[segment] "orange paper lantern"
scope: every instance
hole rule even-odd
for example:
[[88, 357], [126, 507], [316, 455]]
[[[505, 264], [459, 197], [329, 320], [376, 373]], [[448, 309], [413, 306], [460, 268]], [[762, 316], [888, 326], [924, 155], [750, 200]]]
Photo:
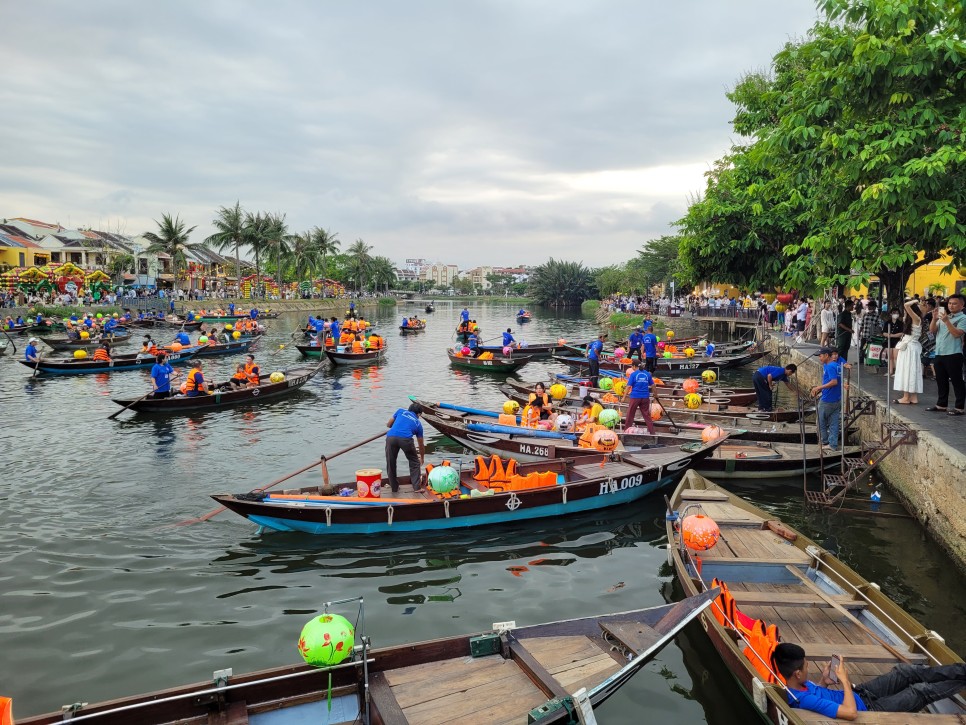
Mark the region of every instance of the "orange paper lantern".
[[714, 520], [702, 514], [695, 514], [686, 517], [682, 523], [681, 529], [683, 542], [688, 548], [694, 551], [706, 551], [715, 546], [720, 536], [720, 529]]

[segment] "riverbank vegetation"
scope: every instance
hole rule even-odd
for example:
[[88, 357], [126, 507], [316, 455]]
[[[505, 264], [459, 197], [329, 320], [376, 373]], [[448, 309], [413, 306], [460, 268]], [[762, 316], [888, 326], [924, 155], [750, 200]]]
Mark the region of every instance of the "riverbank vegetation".
[[593, 273], [581, 263], [560, 261], [551, 257], [548, 262], [531, 269], [529, 279], [528, 294], [535, 303], [555, 307], [573, 307], [580, 306], [584, 300], [598, 296]]

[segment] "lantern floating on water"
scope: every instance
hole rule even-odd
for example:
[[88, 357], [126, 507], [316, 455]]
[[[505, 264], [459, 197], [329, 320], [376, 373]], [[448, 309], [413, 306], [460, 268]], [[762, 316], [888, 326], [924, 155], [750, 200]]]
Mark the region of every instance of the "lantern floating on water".
[[318, 667], [333, 666], [339, 664], [352, 654], [354, 643], [354, 629], [351, 623], [341, 615], [325, 614], [308, 621], [303, 628], [298, 643], [298, 650], [307, 664]]
[[702, 514], [694, 514], [684, 518], [681, 525], [681, 534], [685, 546], [694, 551], [706, 551], [715, 546], [720, 536], [720, 529], [714, 520]]
[[702, 372], [701, 377], [702, 381], [706, 384], [713, 384], [717, 379], [717, 374], [712, 370], [706, 370]]

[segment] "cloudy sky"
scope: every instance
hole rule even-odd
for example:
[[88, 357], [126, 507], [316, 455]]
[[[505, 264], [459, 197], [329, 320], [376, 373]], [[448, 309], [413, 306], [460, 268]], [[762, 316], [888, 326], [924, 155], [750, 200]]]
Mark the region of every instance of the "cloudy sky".
[[538, 263], [552, 256], [597, 266], [627, 259], [647, 240], [665, 234], [703, 184], [703, 172], [730, 147], [732, 109], [724, 94], [745, 71], [762, 69], [785, 41], [802, 36], [817, 18], [813, 0], [692, 0], [674, 3], [634, 0], [472, 0], [342, 3], [169, 0], [160, 3], [40, 0], [3, 3], [4, 42], [0, 45], [0, 217], [18, 216], [134, 234], [154, 228], [153, 220], [168, 211], [197, 226], [194, 242], [208, 235], [216, 209], [239, 200], [246, 210], [284, 212], [294, 232], [318, 225], [338, 233], [345, 246], [359, 237], [393, 260], [421, 257], [460, 265]]

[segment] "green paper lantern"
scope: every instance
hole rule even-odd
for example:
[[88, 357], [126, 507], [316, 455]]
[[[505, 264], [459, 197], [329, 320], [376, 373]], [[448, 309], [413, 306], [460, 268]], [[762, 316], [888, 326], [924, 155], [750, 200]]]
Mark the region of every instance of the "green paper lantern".
[[620, 420], [620, 414], [617, 410], [611, 409], [605, 409], [598, 415], [598, 422], [602, 425], [608, 428], [614, 428]]
[[307, 664], [318, 667], [326, 667], [339, 664], [352, 654], [354, 643], [354, 627], [345, 617], [335, 614], [324, 614], [312, 619], [304, 625], [298, 643], [298, 650]]
[[459, 476], [456, 470], [450, 466], [441, 466], [434, 467], [429, 476], [429, 483], [433, 490], [438, 493], [446, 493], [455, 490], [459, 484]]

